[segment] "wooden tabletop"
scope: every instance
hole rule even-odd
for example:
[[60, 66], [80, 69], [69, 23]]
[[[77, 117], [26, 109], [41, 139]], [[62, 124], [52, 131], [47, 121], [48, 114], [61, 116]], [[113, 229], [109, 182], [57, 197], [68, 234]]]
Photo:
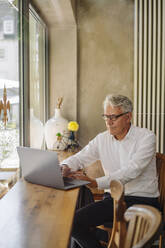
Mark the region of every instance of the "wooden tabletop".
[[59, 190], [52, 188], [33, 184], [20, 180], [0, 201], [0, 247], [9, 248], [66, 248], [69, 240], [76, 204], [77, 196], [78, 198], [79, 188], [73, 189], [67, 191]]

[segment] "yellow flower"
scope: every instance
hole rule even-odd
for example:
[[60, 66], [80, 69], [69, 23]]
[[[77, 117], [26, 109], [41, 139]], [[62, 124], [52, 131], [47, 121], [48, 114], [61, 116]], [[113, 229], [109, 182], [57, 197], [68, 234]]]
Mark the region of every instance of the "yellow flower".
[[71, 131], [77, 131], [79, 129], [79, 125], [76, 121], [72, 121], [68, 123], [68, 130]]

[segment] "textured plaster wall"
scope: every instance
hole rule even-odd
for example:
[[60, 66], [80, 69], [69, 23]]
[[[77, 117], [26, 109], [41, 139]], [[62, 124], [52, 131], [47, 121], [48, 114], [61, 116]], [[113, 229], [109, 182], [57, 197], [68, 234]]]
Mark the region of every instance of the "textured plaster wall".
[[80, 124], [79, 137], [80, 142], [83, 146], [98, 133], [101, 131], [105, 130], [105, 125], [101, 117], [103, 111], [102, 107], [102, 103], [105, 97], [109, 93], [117, 93], [126, 95], [132, 99], [133, 97], [133, 46], [134, 24], [134, 4], [132, 0], [77, 0], [77, 7], [78, 43], [78, 75], [77, 88], [78, 98], [77, 102], [78, 120]]
[[[134, 0], [75, 0], [46, 0], [42, 1], [38, 0], [32, 0], [34, 4], [46, 21], [49, 31], [49, 80], [50, 90], [49, 88], [50, 97], [49, 101], [50, 105], [49, 117], [53, 115], [58, 96], [64, 96], [64, 101], [62, 111], [63, 115], [69, 120], [78, 120], [80, 125], [79, 134], [80, 145], [84, 145], [98, 133], [105, 130], [105, 125], [101, 118], [102, 111], [102, 103], [107, 93], [117, 93], [126, 95], [133, 99], [133, 47], [134, 25]], [[75, 16], [77, 20], [76, 25]]]
[[77, 117], [77, 33], [76, 26], [58, 25], [60, 26], [51, 27], [49, 30], [49, 67], [50, 71], [49, 76], [50, 92], [50, 116], [54, 116], [54, 109], [56, 105], [58, 97], [62, 96], [64, 99], [61, 110], [63, 116], [69, 120], [75, 120]]
[[[64, 102], [62, 108], [62, 115], [69, 120], [78, 120], [80, 127], [78, 134], [79, 141], [82, 146], [86, 144], [101, 131], [105, 130], [105, 124], [101, 117], [103, 112], [102, 103], [105, 97], [109, 93], [116, 93], [126, 95], [132, 99], [133, 97], [133, 46], [134, 24], [134, 0], [64, 0], [60, 2], [56, 0], [44, 2], [34, 0], [43, 15], [45, 14], [49, 29], [49, 73], [50, 97], [49, 101], [50, 105], [50, 112], [49, 117], [54, 115], [54, 109], [56, 105], [57, 97], [64, 96]], [[104, 174], [98, 161], [95, 165], [95, 171], [92, 165], [88, 169], [89, 175], [96, 177]], [[48, 11], [44, 12], [48, 6], [47, 2], [51, 5]], [[75, 15], [77, 20], [77, 26], [74, 20]]]
[[54, 115], [54, 110], [56, 106], [58, 97], [63, 97], [64, 99], [62, 107], [62, 114], [69, 120], [75, 120], [77, 117], [77, 27], [75, 18], [76, 8], [75, 0], [31, 0], [33, 5], [39, 14], [40, 14], [47, 25], [48, 29], [49, 45], [49, 57], [48, 61], [49, 77], [49, 118]]

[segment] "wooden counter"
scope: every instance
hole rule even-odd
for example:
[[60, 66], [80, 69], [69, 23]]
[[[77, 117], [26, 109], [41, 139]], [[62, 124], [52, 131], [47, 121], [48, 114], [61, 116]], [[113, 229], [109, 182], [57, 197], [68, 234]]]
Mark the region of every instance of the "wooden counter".
[[79, 188], [73, 189], [67, 191], [59, 190], [52, 188], [28, 183], [23, 180], [19, 180], [13, 187], [0, 201], [0, 247], [9, 248], [67, 248], [71, 231], [75, 208], [79, 190]]

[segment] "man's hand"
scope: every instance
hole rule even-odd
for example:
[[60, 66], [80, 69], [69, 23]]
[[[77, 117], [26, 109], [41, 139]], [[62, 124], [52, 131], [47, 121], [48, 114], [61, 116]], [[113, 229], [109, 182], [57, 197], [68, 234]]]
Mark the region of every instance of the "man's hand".
[[71, 170], [68, 165], [62, 165], [61, 169], [62, 173], [62, 176], [65, 177], [69, 176], [71, 174]]
[[90, 183], [89, 185], [88, 183], [89, 186], [93, 188], [97, 188], [98, 185], [97, 184], [96, 180], [92, 178], [91, 178], [84, 173], [84, 172], [80, 170], [81, 171], [72, 172], [67, 176], [74, 179], [82, 180], [91, 182]]

